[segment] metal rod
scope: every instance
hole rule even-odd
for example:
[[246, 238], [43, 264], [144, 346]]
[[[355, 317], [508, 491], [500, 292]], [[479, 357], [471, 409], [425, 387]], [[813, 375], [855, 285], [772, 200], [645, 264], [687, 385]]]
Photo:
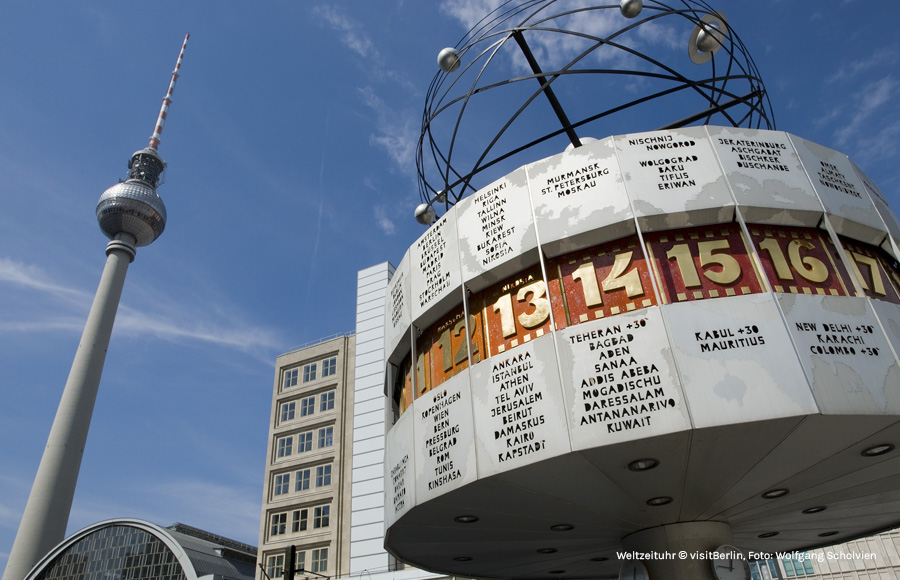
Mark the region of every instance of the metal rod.
[[679, 128], [708, 116], [745, 102], [757, 97], [760, 97], [763, 93], [759, 90], [755, 90], [742, 97], [736, 98], [723, 104], [718, 104], [701, 112], [659, 128], [658, 130], [665, 130]]
[[556, 96], [542, 71], [533, 54], [527, 44], [520, 30], [516, 30], [512, 35], [522, 51], [528, 63], [542, 87], [542, 91], [545, 95], [574, 147], [580, 147], [581, 143]]

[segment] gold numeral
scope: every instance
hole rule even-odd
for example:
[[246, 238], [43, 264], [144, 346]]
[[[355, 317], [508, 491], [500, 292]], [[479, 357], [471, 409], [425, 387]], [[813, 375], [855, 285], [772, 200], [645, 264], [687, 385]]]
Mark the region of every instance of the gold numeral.
[[[519, 323], [526, 329], [536, 328], [545, 322], [550, 314], [550, 305], [546, 295], [546, 286], [543, 280], [538, 280], [519, 289], [516, 297], [518, 302], [526, 302], [526, 298], [531, 294], [531, 298], [527, 302], [534, 310], [530, 313], [521, 313], [517, 318]], [[504, 338], [514, 336], [517, 332], [511, 294], [503, 294], [493, 306], [493, 311], [500, 314], [501, 326], [501, 331]]]
[[628, 297], [632, 298], [643, 295], [644, 293], [639, 271], [636, 267], [625, 274], [626, 270], [631, 263], [633, 255], [633, 251], [628, 252], [616, 255], [615, 260], [610, 272], [602, 284], [603, 290], [607, 292], [620, 289], [625, 289]]
[[532, 297], [528, 302], [534, 309], [532, 313], [523, 313], [519, 315], [518, 319], [522, 326], [528, 329], [536, 328], [542, 324], [549, 318], [550, 312], [550, 306], [549, 301], [546, 297], [546, 286], [543, 280], [538, 280], [519, 289], [517, 296], [518, 302], [524, 302], [526, 297], [531, 293]]
[[582, 288], [586, 306], [591, 308], [602, 305], [602, 297], [592, 262], [588, 261], [579, 266], [572, 274], [573, 281], [581, 280]]
[[[829, 274], [827, 267], [822, 261], [812, 256], [802, 257], [800, 250], [814, 250], [815, 246], [807, 240], [793, 239], [788, 245], [788, 257], [790, 261], [790, 267], [809, 282], [817, 284], [825, 281]], [[793, 280], [793, 275], [780, 245], [775, 238], [767, 238], [759, 244], [760, 248], [767, 251], [775, 269], [777, 277], [781, 280]]]
[[591, 261], [581, 264], [572, 274], [573, 281], [581, 281], [582, 289], [586, 306], [591, 308], [602, 305], [602, 294], [600, 289], [601, 285], [604, 293], [621, 289], [625, 289], [629, 299], [645, 294], [637, 267], [625, 273], [632, 262], [633, 250], [615, 256], [613, 265], [602, 284], [598, 285], [596, 272]]
[[882, 296], [886, 296], [886, 292], [883, 279], [882, 279], [877, 260], [873, 258], [852, 251], [848, 253], [852, 256], [851, 263], [863, 289], [867, 290], [871, 289], [866, 279], [862, 274], [858, 266], [859, 262], [869, 267], [872, 291]]
[[[720, 250], [730, 250], [729, 240], [724, 239], [704, 241], [698, 243], [698, 249], [701, 267], [706, 268], [712, 265], [722, 266], [720, 271], [705, 269], [703, 275], [715, 284], [726, 285], [733, 283], [739, 279], [741, 274], [741, 267], [738, 261], [729, 254], [713, 253]], [[666, 254], [669, 260], [676, 260], [685, 288], [696, 288], [702, 285], [688, 244], [676, 244]]]

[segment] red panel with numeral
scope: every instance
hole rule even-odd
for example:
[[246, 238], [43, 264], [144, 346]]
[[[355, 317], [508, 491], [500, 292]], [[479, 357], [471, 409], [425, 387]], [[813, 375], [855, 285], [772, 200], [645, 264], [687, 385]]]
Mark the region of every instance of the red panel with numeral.
[[[435, 387], [441, 384], [462, 370], [469, 366], [469, 352], [466, 339], [466, 323], [462, 304], [460, 306], [435, 324], [429, 331], [431, 338], [431, 347], [427, 355], [431, 372], [431, 385]], [[469, 332], [471, 336], [471, 345], [473, 362], [481, 361], [484, 351], [484, 343], [481, 311], [469, 315]]]
[[550, 319], [550, 303], [547, 293], [547, 288], [538, 264], [486, 289], [470, 301], [470, 310], [480, 309], [483, 316], [488, 356], [492, 356], [543, 335], [551, 330]]
[[900, 282], [896, 261], [880, 248], [841, 237], [840, 242], [843, 247], [856, 276], [865, 295], [871, 298], [900, 304], [900, 295], [898, 289]]
[[649, 268], [637, 236], [632, 236], [623, 239], [568, 254], [555, 258], [548, 263], [549, 288], [555, 323], [558, 329], [583, 322], [651, 306], [657, 303], [651, 282]]
[[400, 379], [403, 385], [399, 387], [399, 397], [398, 406], [401, 415], [407, 408], [411, 406], [414, 399], [412, 380], [411, 363], [412, 355], [410, 352], [402, 362], [400, 366]]
[[762, 265], [763, 270], [775, 292], [786, 293], [848, 296], [848, 291], [843, 268], [839, 267], [833, 244], [825, 232], [814, 228], [800, 228], [749, 224], [748, 228]]
[[416, 342], [415, 385], [415, 399], [433, 388], [431, 364], [429, 353], [432, 347], [432, 335], [426, 332], [421, 334]]
[[762, 292], [763, 288], [738, 225], [733, 223], [645, 234], [645, 238], [654, 270], [667, 303], [758, 293]]

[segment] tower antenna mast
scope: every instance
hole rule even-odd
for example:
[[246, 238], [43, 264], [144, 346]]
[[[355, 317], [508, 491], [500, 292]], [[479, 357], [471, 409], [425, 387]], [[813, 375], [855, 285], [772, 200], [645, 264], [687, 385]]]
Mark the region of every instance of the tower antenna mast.
[[163, 100], [154, 131], [149, 140], [149, 149], [158, 150], [161, 135], [167, 115], [169, 106], [173, 102], [171, 98], [175, 88], [176, 81], [180, 75], [180, 71], [187, 43], [190, 35], [186, 34], [173, 72], [167, 92]]
[[101, 231], [111, 240], [106, 248], [107, 259], [35, 478], [3, 575], [3, 580], [22, 580], [33, 566], [64, 539], [91, 419], [111, 334], [129, 263], [134, 260], [137, 247], [149, 245], [161, 235], [166, 225], [166, 207], [156, 191], [165, 164], [157, 150], [174, 87], [178, 77], [189, 35], [186, 35], [148, 147], [134, 153], [129, 163], [129, 178], [107, 189], [101, 196], [96, 208], [96, 214]]

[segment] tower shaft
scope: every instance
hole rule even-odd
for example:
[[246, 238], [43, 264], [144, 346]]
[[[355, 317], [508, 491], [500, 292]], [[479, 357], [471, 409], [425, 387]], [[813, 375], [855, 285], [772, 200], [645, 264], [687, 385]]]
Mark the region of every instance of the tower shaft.
[[108, 244], [106, 263], [61, 399], [3, 576], [3, 580], [22, 580], [32, 567], [64, 538], [103, 367], [128, 266], [135, 256], [135, 250], [131, 236], [123, 234]]

